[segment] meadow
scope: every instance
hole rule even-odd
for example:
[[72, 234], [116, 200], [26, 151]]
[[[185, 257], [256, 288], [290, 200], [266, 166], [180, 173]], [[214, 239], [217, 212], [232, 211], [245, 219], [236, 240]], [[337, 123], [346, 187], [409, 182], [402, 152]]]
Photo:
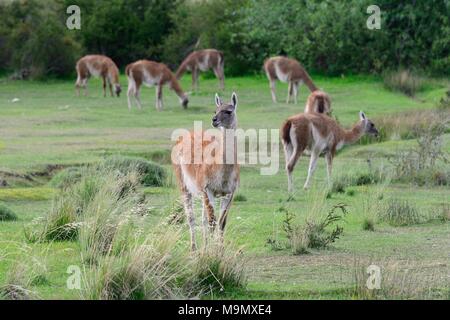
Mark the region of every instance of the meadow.
[[[332, 193], [327, 187], [325, 159], [320, 158], [311, 190], [300, 189], [306, 177], [308, 156], [301, 158], [294, 174], [296, 189], [293, 197], [288, 196], [283, 153], [280, 146], [280, 165], [277, 175], [261, 176], [257, 165], [247, 165], [242, 168], [239, 195], [232, 206], [225, 236], [242, 254], [247, 281], [243, 288], [202, 296], [215, 299], [357, 299], [366, 297], [357, 293], [367, 277], [363, 270], [372, 264], [381, 266], [385, 287], [392, 287], [389, 297], [450, 299], [450, 196], [449, 185], [418, 184], [384, 177], [378, 181], [354, 184]], [[44, 82], [0, 80], [0, 204], [8, 207], [18, 215], [17, 221], [0, 221], [0, 287], [7, 279], [8, 275], [18, 262], [33, 264], [35, 254], [45, 261], [45, 281], [33, 283], [29, 288], [41, 299], [80, 299], [80, 292], [66, 287], [67, 268], [72, 265], [82, 265], [81, 249], [77, 241], [66, 241], [38, 243], [27, 241], [25, 230], [51, 210], [52, 199], [58, 190], [50, 181], [61, 169], [98, 162], [112, 155], [141, 157], [159, 164], [168, 171], [167, 183], [159, 187], [141, 187], [147, 203], [152, 209], [142, 223], [154, 224], [167, 218], [167, 212], [179, 196], [170, 163], [171, 133], [176, 128], [192, 128], [194, 121], [202, 120], [205, 128], [210, 125], [214, 109], [214, 95], [218, 88], [217, 79], [207, 76], [200, 79], [200, 91], [189, 95], [190, 102], [187, 110], [182, 109], [174, 93], [164, 88], [164, 111], [155, 111], [155, 89], [142, 88], [143, 110], [128, 110], [126, 99], [126, 78], [120, 79], [124, 90], [120, 98], [103, 97], [100, 81], [92, 79], [89, 84], [90, 96], [75, 97], [74, 80], [49, 80]], [[369, 76], [327, 77], [313, 76], [315, 83], [329, 93], [332, 99], [333, 115], [347, 128], [358, 121], [358, 112], [362, 109], [373, 122], [388, 123], [390, 119], [397, 119], [401, 124], [405, 115], [434, 110], [447, 91], [448, 81], [432, 81], [413, 98], [386, 89], [380, 78]], [[227, 78], [222, 96], [226, 102], [234, 90], [239, 96], [238, 117], [240, 129], [278, 129], [287, 117], [302, 111], [309, 91], [301, 85], [298, 105], [284, 103], [288, 85], [277, 84], [278, 104], [272, 103], [267, 78], [258, 75], [250, 77]], [[335, 159], [333, 177], [336, 182], [346, 176], [365, 175], [387, 169], [393, 164], [389, 159], [402, 150], [413, 148], [418, 141], [393, 134], [380, 141], [357, 143], [340, 151]], [[292, 214], [291, 224], [303, 224], [306, 219], [323, 217], [334, 205], [345, 204], [348, 212], [339, 224], [344, 230], [337, 240], [325, 248], [308, 250], [306, 254], [295, 254], [286, 245], [286, 211]], [[396, 227], [381, 219], [378, 214], [393, 200], [406, 201], [421, 217], [419, 222]], [[443, 152], [450, 153], [450, 134], [448, 129], [443, 136]], [[182, 224], [182, 247], [189, 250], [187, 225]], [[184, 76], [181, 87], [190, 91], [190, 77]], [[362, 226], [368, 219], [374, 223], [373, 232]], [[200, 204], [196, 203], [196, 212], [200, 222]], [[439, 163], [443, 170], [448, 172], [448, 164]]]

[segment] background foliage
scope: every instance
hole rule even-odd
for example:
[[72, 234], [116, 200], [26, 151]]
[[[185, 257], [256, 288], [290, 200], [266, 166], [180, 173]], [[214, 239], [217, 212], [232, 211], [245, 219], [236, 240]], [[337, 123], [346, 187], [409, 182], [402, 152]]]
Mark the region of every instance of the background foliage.
[[[31, 0], [16, 0], [0, 4], [0, 70], [20, 71], [27, 67], [34, 77], [50, 75], [64, 76], [74, 72], [74, 62], [83, 53], [101, 53], [109, 55], [123, 69], [127, 63], [142, 58], [163, 61], [174, 69], [188, 53], [195, 49], [213, 47], [224, 51], [228, 75], [236, 75], [259, 72], [264, 59], [272, 55], [285, 54], [299, 59], [309, 70], [320, 73], [334, 75], [345, 73], [380, 73], [386, 70], [399, 68], [418, 69], [434, 75], [448, 75], [450, 68], [449, 46], [450, 40], [450, 0], [406, 0], [400, 1], [378, 0], [382, 16], [381, 30], [370, 30], [366, 27], [368, 0], [325, 1], [313, 0], [205, 0], [201, 1], [183, 0], [53, 0], [47, 1]], [[71, 4], [79, 4], [82, 14], [82, 29], [69, 31], [65, 27], [65, 8]]]

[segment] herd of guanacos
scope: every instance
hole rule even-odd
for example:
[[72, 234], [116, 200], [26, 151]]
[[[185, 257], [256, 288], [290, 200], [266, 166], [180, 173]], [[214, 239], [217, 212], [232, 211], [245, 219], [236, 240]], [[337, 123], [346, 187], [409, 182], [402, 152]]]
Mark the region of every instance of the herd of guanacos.
[[[307, 178], [303, 189], [309, 189], [319, 155], [324, 154], [326, 160], [328, 183], [331, 184], [332, 163], [337, 151], [344, 145], [356, 142], [365, 134], [378, 136], [378, 131], [372, 121], [368, 119], [361, 110], [358, 122], [349, 130], [343, 129], [331, 116], [331, 101], [329, 95], [317, 88], [308, 74], [298, 61], [284, 56], [268, 58], [264, 63], [264, 70], [269, 80], [272, 99], [276, 103], [275, 84], [276, 80], [289, 83], [287, 103], [293, 98], [296, 104], [300, 84], [304, 83], [311, 92], [307, 100], [304, 112], [290, 117], [282, 124], [280, 134], [284, 149], [289, 193], [294, 193], [293, 170], [301, 155], [307, 150], [311, 153]], [[240, 170], [238, 163], [213, 163], [205, 161], [200, 163], [185, 161], [188, 153], [190, 160], [192, 154], [197, 151], [201, 154], [213, 143], [210, 137], [206, 137], [204, 132], [191, 132], [179, 138], [172, 150], [173, 167], [181, 192], [191, 238], [191, 249], [195, 251], [197, 247], [195, 234], [196, 226], [192, 200], [196, 197], [200, 197], [203, 205], [202, 215], [203, 235], [205, 245], [218, 224], [222, 240], [229, 211], [234, 195], [239, 184]], [[128, 81], [128, 106], [131, 110], [133, 97], [138, 107], [142, 108], [140, 97], [140, 89], [143, 84], [156, 87], [156, 109], [163, 110], [162, 88], [166, 85], [175, 92], [184, 108], [188, 107], [188, 97], [177, 80], [187, 71], [192, 73], [192, 89], [197, 91], [199, 73], [212, 69], [219, 81], [220, 88], [224, 89], [224, 58], [222, 52], [214, 49], [206, 49], [192, 52], [182, 63], [175, 74], [164, 64], [146, 60], [140, 60], [128, 65], [125, 70]], [[76, 64], [77, 75], [76, 88], [79, 96], [81, 87], [87, 96], [87, 81], [91, 76], [102, 77], [104, 96], [108, 85], [112, 96], [120, 96], [119, 69], [111, 59], [102, 55], [89, 55], [80, 59]], [[237, 94], [233, 92], [230, 103], [226, 103], [216, 94], [215, 98], [216, 110], [212, 120], [213, 127], [234, 131], [237, 127], [237, 113], [238, 99]], [[219, 154], [227, 155], [227, 144], [224, 135], [215, 138], [215, 144], [220, 146]], [[217, 221], [215, 214], [215, 198], [220, 198], [220, 214]], [[194, 139], [200, 139], [201, 143], [193, 143]], [[237, 153], [236, 148], [230, 147], [232, 152]], [[190, 146], [187, 154], [185, 149], [186, 145]]]

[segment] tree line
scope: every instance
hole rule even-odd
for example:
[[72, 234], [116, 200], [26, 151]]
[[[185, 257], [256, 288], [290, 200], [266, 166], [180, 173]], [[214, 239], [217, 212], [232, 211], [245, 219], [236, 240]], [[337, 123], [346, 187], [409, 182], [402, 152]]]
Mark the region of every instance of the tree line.
[[[0, 73], [25, 72], [33, 78], [44, 78], [50, 76], [63, 77], [73, 75], [75, 62], [82, 55], [88, 53], [107, 54], [123, 69], [127, 63], [143, 58], [164, 62], [174, 69], [191, 50], [213, 47], [224, 51], [226, 71], [227, 75], [239, 75], [260, 72], [264, 59], [270, 56], [284, 54], [298, 59], [309, 71], [329, 75], [336, 75], [352, 73], [377, 73], [400, 68], [418, 69], [431, 75], [446, 76], [450, 71], [450, 25], [450, 0], [378, 0], [377, 4], [381, 10], [381, 29], [370, 30], [367, 26], [369, 0], [190, 0], [14, 0], [0, 4]], [[81, 30], [69, 30], [66, 26], [66, 7], [75, 4], [81, 8]]]

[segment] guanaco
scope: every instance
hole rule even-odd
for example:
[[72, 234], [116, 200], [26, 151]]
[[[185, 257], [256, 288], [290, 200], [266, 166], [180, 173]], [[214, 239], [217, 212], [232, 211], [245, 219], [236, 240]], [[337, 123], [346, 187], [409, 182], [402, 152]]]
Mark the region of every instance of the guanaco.
[[127, 94], [128, 100], [128, 107], [130, 111], [132, 106], [131, 100], [131, 96], [134, 96], [139, 109], [142, 109], [142, 104], [140, 98], [140, 89], [143, 84], [150, 86], [156, 86], [156, 110], [161, 111], [163, 107], [162, 94], [162, 89], [164, 85], [168, 85], [170, 89], [174, 90], [180, 100], [180, 103], [183, 108], [187, 108], [188, 104], [188, 98], [182, 89], [177, 79], [167, 66], [164, 64], [146, 60], [140, 60], [126, 66], [126, 73], [128, 80], [128, 90]]
[[121, 86], [119, 82], [119, 70], [115, 63], [108, 57], [103, 55], [87, 55], [78, 60], [76, 67], [77, 75], [76, 88], [78, 96], [80, 95], [80, 88], [84, 87], [84, 94], [88, 96], [87, 82], [91, 76], [97, 77], [101, 77], [103, 82], [103, 93], [106, 98], [106, 87], [108, 83], [111, 95], [114, 96], [113, 89], [113, 85], [115, 94], [119, 97], [121, 92]]
[[339, 150], [343, 145], [355, 143], [365, 134], [378, 136], [378, 131], [372, 121], [366, 118], [365, 114], [361, 110], [360, 115], [360, 121], [354, 125], [352, 129], [348, 130], [341, 128], [335, 120], [326, 115], [318, 113], [301, 113], [288, 118], [281, 127], [281, 137], [285, 152], [286, 168], [288, 179], [288, 191], [293, 193], [293, 188], [292, 173], [297, 162], [305, 149], [309, 149], [311, 153], [307, 179], [304, 185], [304, 189], [309, 188], [312, 176], [315, 170], [317, 161], [321, 153], [325, 153], [327, 168], [328, 183], [331, 185], [332, 162], [337, 150]]
[[195, 51], [188, 55], [177, 70], [176, 75], [177, 79], [180, 79], [183, 74], [187, 71], [190, 71], [192, 74], [192, 90], [194, 91], [198, 90], [198, 83], [199, 73], [207, 71], [212, 69], [215, 75], [219, 80], [219, 87], [222, 91], [224, 88], [224, 57], [222, 52], [215, 49], [207, 49], [203, 50]]
[[[172, 151], [172, 161], [176, 177], [181, 190], [185, 211], [190, 230], [191, 242], [191, 249], [196, 251], [195, 226], [195, 221], [193, 207], [193, 197], [201, 197], [203, 204], [203, 236], [205, 244], [209, 235], [215, 229], [216, 221], [214, 210], [215, 199], [221, 196], [220, 214], [218, 222], [221, 237], [223, 236], [229, 211], [235, 191], [239, 185], [240, 169], [237, 159], [237, 154], [235, 132], [237, 125], [237, 95], [233, 92], [230, 103], [223, 103], [219, 96], [215, 96], [216, 111], [212, 119], [212, 127], [220, 129], [219, 134], [212, 137], [204, 131], [191, 132], [179, 138]], [[199, 161], [195, 162], [195, 153], [200, 155]], [[212, 146], [216, 147], [215, 151], [211, 152]], [[230, 159], [232, 161], [224, 161]]]
[[324, 113], [330, 115], [331, 113], [331, 100], [328, 94], [323, 91], [319, 90], [314, 90], [309, 96], [306, 103], [304, 112], [306, 113], [310, 113], [314, 112], [319, 113]]
[[265, 60], [264, 65], [264, 69], [269, 80], [271, 93], [273, 102], [277, 102], [275, 90], [275, 84], [277, 79], [283, 82], [289, 82], [288, 90], [287, 103], [289, 103], [293, 95], [294, 97], [294, 103], [297, 103], [299, 89], [299, 85], [304, 82], [312, 92], [318, 89], [313, 82], [309, 75], [303, 67], [297, 60], [281, 56], [277, 56]]

